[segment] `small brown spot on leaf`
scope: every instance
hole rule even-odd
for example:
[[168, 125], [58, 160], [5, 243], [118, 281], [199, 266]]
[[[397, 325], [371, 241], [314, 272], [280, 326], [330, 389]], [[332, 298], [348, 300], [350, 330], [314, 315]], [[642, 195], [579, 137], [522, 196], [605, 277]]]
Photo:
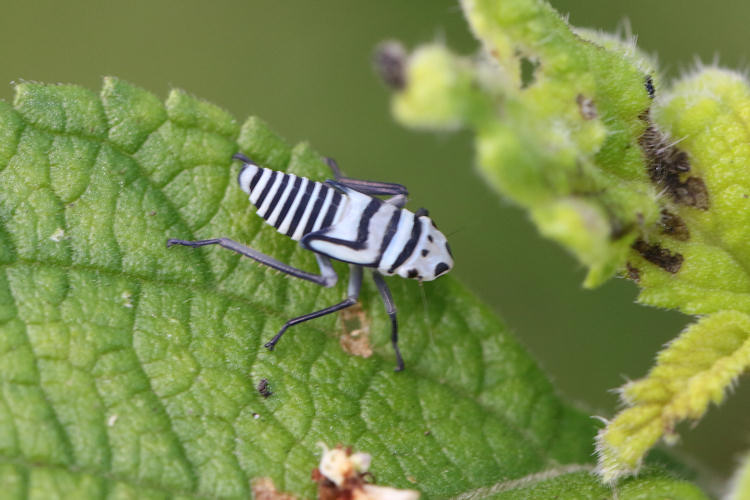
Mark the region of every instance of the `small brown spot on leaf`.
[[340, 338], [340, 344], [343, 350], [349, 354], [366, 358], [370, 357], [373, 353], [370, 341], [370, 321], [365, 311], [359, 303], [342, 311], [339, 316], [342, 326], [343, 332]]
[[578, 94], [576, 99], [579, 109], [581, 116], [586, 120], [590, 120], [596, 118], [598, 115], [595, 103], [592, 99], [586, 97], [582, 94]]
[[268, 380], [264, 378], [258, 383], [257, 388], [258, 392], [265, 398], [267, 398], [273, 394], [269, 387]]
[[637, 283], [640, 281], [640, 270], [632, 265], [630, 262], [626, 262], [627, 276], [627, 278]]
[[674, 254], [667, 249], [663, 248], [658, 244], [650, 244], [639, 238], [633, 245], [634, 249], [641, 254], [644, 259], [673, 274], [678, 272], [684, 259], [682, 255], [675, 252]]
[[662, 233], [681, 241], [687, 241], [690, 237], [689, 229], [683, 219], [676, 215], [666, 210], [662, 210], [660, 220], [660, 224], [662, 228]]
[[296, 500], [297, 497], [293, 495], [277, 491], [272, 480], [264, 477], [255, 479], [252, 481], [251, 486], [253, 494], [253, 498], [256, 500]]

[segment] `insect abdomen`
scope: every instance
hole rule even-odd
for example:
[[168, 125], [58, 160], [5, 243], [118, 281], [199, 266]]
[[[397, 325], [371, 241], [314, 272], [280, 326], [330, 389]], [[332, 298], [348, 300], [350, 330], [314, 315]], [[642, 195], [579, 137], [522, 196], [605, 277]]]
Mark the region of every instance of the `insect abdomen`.
[[249, 196], [250, 202], [257, 207], [257, 214], [263, 218], [279, 232], [299, 241], [306, 234], [331, 225], [338, 221], [343, 211], [345, 198], [340, 192], [324, 184], [291, 174], [260, 167], [253, 164], [246, 164], [238, 178], [239, 185]]

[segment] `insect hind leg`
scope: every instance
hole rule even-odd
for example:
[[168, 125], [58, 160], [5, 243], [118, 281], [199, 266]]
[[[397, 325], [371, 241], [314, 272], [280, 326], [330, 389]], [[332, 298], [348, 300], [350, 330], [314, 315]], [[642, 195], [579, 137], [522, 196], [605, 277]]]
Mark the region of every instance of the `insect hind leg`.
[[351, 269], [348, 288], [348, 295], [346, 299], [341, 302], [318, 311], [316, 311], [288, 320], [279, 331], [265, 346], [268, 350], [273, 350], [276, 344], [288, 328], [294, 325], [317, 318], [330, 314], [353, 305], [357, 302], [361, 288], [363, 272], [361, 266], [350, 265]]
[[252, 248], [248, 247], [228, 238], [216, 238], [211, 239], [191, 241], [176, 239], [167, 239], [167, 248], [175, 245], [179, 245], [191, 247], [198, 247], [212, 245], [218, 245], [233, 251], [274, 269], [278, 270], [292, 276], [309, 281], [328, 288], [332, 287], [336, 284], [338, 277], [328, 257], [315, 253], [320, 270], [320, 274], [315, 274], [304, 271], [279, 261]]
[[402, 207], [405, 204], [408, 193], [408, 189], [401, 184], [355, 179], [343, 176], [337, 163], [333, 158], [326, 157], [325, 161], [331, 170], [337, 182], [345, 186], [365, 194], [373, 196], [382, 196], [389, 195], [395, 197], [401, 195], [403, 199]]

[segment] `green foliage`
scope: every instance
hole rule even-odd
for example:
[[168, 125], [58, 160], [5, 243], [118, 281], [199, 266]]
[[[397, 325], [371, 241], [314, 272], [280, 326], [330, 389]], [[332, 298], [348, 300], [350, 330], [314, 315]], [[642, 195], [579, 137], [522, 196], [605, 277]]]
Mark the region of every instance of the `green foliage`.
[[750, 494], [750, 455], [746, 455], [743, 459], [734, 476], [730, 490], [726, 496], [727, 500], [745, 500]]
[[[314, 494], [310, 473], [317, 463], [315, 442], [343, 443], [373, 454], [373, 472], [381, 484], [418, 489], [431, 498], [456, 495], [590, 460], [593, 422], [560, 401], [545, 376], [494, 316], [452, 278], [425, 285], [426, 309], [415, 282], [392, 280], [393, 292], [399, 306], [406, 371], [396, 374], [388, 340], [388, 321], [374, 289], [365, 287], [362, 300], [377, 354], [367, 360], [344, 353], [336, 339], [342, 328], [334, 315], [293, 328], [272, 354], [261, 346], [289, 317], [334, 303], [345, 293], [343, 283], [331, 291], [287, 278], [222, 249], [165, 248], [165, 239], [229, 236], [304, 269], [314, 269], [313, 257], [263, 223], [236, 184], [230, 156], [240, 149], [264, 165], [321, 179], [327, 172], [320, 158], [305, 143], [291, 148], [255, 117], [240, 126], [222, 110], [174, 90], [164, 104], [143, 90], [110, 77], [98, 96], [77, 86], [19, 84], [13, 106], [0, 102], [0, 453], [0, 480], [9, 498], [81, 498], [248, 497], [252, 478], [271, 477], [278, 489], [305, 496]], [[584, 482], [598, 499], [603, 491], [579, 467], [553, 481], [527, 480], [528, 486], [562, 491]], [[694, 487], [661, 474], [632, 483], [649, 491], [688, 491], [691, 499], [703, 497]], [[268, 379], [273, 395], [266, 399], [255, 389], [261, 378]], [[526, 483], [508, 483], [521, 492]]]
[[705, 67], [668, 89], [663, 88], [653, 62], [638, 52], [633, 41], [571, 28], [546, 2], [539, 0], [462, 0], [462, 6], [471, 28], [485, 49], [480, 57], [460, 57], [438, 44], [419, 47], [402, 63], [404, 85], [398, 87], [393, 100], [394, 114], [404, 125], [434, 129], [469, 127], [476, 133], [477, 164], [494, 187], [527, 210], [540, 232], [566, 246], [589, 270], [584, 286], [595, 286], [616, 274], [635, 280], [643, 288], [638, 300], [646, 304], [674, 308], [690, 314], [713, 315], [695, 324], [664, 352], [648, 377], [622, 388], [623, 402], [628, 406], [598, 435], [599, 472], [607, 483], [638, 470], [644, 454], [663, 436], [674, 437], [674, 427], [680, 420], [700, 418], [711, 402], [719, 403], [735, 379], [750, 367], [749, 313], [750, 304], [750, 178], [747, 173], [750, 112], [750, 85], [741, 74]]

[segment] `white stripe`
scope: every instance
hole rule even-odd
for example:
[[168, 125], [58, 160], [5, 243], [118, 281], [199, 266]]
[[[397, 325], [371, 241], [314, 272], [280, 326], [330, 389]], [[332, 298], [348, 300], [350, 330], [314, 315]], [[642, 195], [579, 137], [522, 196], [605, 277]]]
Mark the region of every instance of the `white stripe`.
[[297, 176], [293, 174], [288, 174], [287, 184], [284, 191], [281, 196], [269, 218], [267, 220], [268, 224], [274, 225], [287, 199], [290, 195], [293, 189], [294, 183]]
[[312, 226], [312, 231], [315, 231], [321, 228], [321, 227], [329, 206], [330, 206], [334, 193], [334, 189], [326, 187], [327, 193], [322, 206], [319, 212], [318, 212], [316, 221], [313, 227]]
[[265, 213], [269, 210], [272, 201], [275, 195], [284, 176], [282, 172], [278, 172], [275, 180], [261, 206], [258, 207], [257, 214], [264, 218]]
[[258, 171], [260, 167], [256, 165], [252, 164], [247, 164], [243, 169], [240, 174], [238, 181], [240, 186], [242, 190], [249, 194], [250, 194], [249, 187], [251, 181]]
[[271, 170], [269, 169], [263, 168], [263, 172], [258, 182], [250, 194], [249, 200], [254, 205], [262, 192], [271, 174]]
[[318, 194], [323, 185], [318, 182], [314, 182], [315, 186], [307, 203], [306, 208], [298, 225], [294, 233], [291, 238], [298, 241], [302, 238], [304, 230], [306, 226]]
[[299, 186], [298, 190], [297, 195], [292, 204], [284, 219], [277, 229], [280, 233], [285, 234], [288, 230], [294, 216], [301, 201], [304, 196], [307, 186], [310, 181], [306, 178], [303, 177]]

